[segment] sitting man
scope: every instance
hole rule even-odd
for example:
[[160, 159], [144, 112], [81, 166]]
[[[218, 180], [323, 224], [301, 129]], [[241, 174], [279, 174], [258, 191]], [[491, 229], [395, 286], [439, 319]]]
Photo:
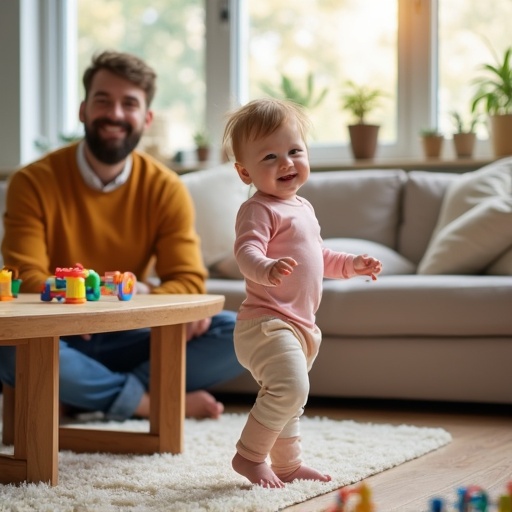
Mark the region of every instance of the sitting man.
[[[57, 150], [14, 173], [10, 180], [6, 201], [5, 228], [2, 251], [5, 264], [19, 268], [22, 283], [21, 292], [40, 292], [44, 281], [59, 267], [69, 267], [78, 262], [102, 275], [107, 271], [131, 271], [138, 277], [137, 293], [182, 294], [204, 293], [206, 275], [194, 226], [194, 210], [190, 196], [177, 175], [150, 157], [135, 150], [144, 130], [150, 126], [153, 116], [150, 105], [155, 93], [156, 74], [147, 64], [133, 55], [115, 52], [104, 52], [94, 57], [90, 66], [83, 75], [85, 98], [80, 106], [79, 117], [84, 126], [85, 136], [82, 141]], [[122, 420], [134, 416], [146, 418], [149, 414], [149, 329], [63, 337], [60, 342], [60, 401], [67, 408], [91, 411], [102, 411], [107, 418]], [[236, 358], [233, 346], [234, 312], [224, 311], [212, 318], [189, 324], [187, 329], [186, 384], [187, 391], [185, 410], [187, 416], [216, 418], [223, 412], [223, 405], [204, 389], [224, 380], [231, 379], [243, 371]], [[0, 381], [15, 386], [15, 347], [0, 347]], [[152, 264], [161, 283], [155, 286], [146, 281]]]

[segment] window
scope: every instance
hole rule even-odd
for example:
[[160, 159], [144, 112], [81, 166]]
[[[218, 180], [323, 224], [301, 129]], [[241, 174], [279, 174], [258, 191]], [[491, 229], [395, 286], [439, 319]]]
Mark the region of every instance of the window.
[[[512, 2], [508, 0], [493, 0], [492, 5], [475, 0], [440, 0], [439, 5], [439, 123], [441, 131], [448, 134], [455, 129], [448, 113], [455, 111], [459, 112], [465, 122], [469, 124], [471, 98], [474, 92], [472, 81], [479, 75], [482, 63], [494, 63], [497, 58], [501, 60], [506, 48], [511, 45], [509, 21], [512, 17]], [[488, 135], [485, 124], [479, 124], [478, 129], [479, 138], [487, 139]]]
[[309, 108], [315, 128], [314, 142], [318, 144], [348, 144], [348, 132], [345, 126], [355, 121], [341, 108], [340, 96], [348, 79], [362, 85], [382, 89], [386, 95], [381, 108], [371, 113], [367, 121], [382, 124], [380, 141], [393, 144], [396, 140], [397, 36], [398, 11], [397, 0], [356, 0], [339, 2], [320, 0], [259, 0], [247, 2], [249, 26], [248, 47], [246, 53], [248, 68], [247, 92], [250, 100], [264, 95], [267, 87], [279, 91], [282, 75], [291, 79], [293, 85], [305, 93], [307, 77], [311, 73], [314, 79], [315, 88], [313, 99], [318, 98], [322, 91], [326, 91], [325, 99], [318, 105]]
[[[32, 159], [37, 134], [56, 142], [59, 134], [76, 128], [78, 101], [84, 96], [80, 81], [83, 68], [95, 50], [112, 47], [138, 53], [158, 69], [159, 89], [153, 107], [157, 112], [155, 130], [147, 136], [145, 143], [157, 142], [168, 156], [181, 149], [192, 150], [192, 134], [205, 124], [218, 146], [226, 111], [236, 102], [244, 102], [263, 93], [262, 85], [278, 86], [282, 73], [290, 75], [299, 87], [312, 71], [318, 90], [328, 87], [326, 99], [310, 112], [316, 129], [311, 144], [312, 164], [331, 164], [352, 159], [347, 145], [347, 114], [341, 110], [339, 99], [345, 79], [379, 85], [390, 95], [371, 119], [382, 123], [377, 158], [422, 158], [419, 130], [437, 125], [449, 138], [454, 129], [448, 113], [454, 109], [467, 116], [473, 91], [472, 82], [482, 63], [492, 62], [510, 43], [508, 21], [512, 16], [511, 0], [493, 0], [492, 8], [478, 0], [240, 0], [84, 0], [47, 0], [37, 3], [37, 9], [22, 9], [20, 2], [0, 2], [0, 17], [12, 32], [8, 40], [20, 40], [20, 47], [4, 45], [0, 54], [9, 78], [0, 105], [12, 118], [15, 126], [0, 141], [0, 168]], [[486, 126], [481, 124], [476, 156], [491, 157]], [[454, 154], [447, 150], [443, 155], [449, 159]]]

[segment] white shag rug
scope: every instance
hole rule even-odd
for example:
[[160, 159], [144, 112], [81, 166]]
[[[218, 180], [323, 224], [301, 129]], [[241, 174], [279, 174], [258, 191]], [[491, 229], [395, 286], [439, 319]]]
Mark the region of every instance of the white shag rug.
[[[0, 485], [0, 512], [7, 512], [157, 512], [250, 512], [273, 512], [361, 480], [442, 447], [451, 441], [451, 435], [441, 428], [421, 428], [407, 425], [367, 424], [323, 418], [302, 418], [302, 440], [305, 463], [333, 476], [330, 483], [299, 481], [289, 484], [283, 489], [266, 489], [251, 485], [231, 468], [234, 447], [245, 422], [247, 415], [225, 414], [219, 420], [185, 420], [185, 453], [178, 455], [163, 454], [145, 455], [79, 454], [68, 451], [59, 452], [59, 485], [53, 488], [45, 484]], [[148, 421], [131, 420], [120, 424], [101, 423], [102, 427], [138, 431], [148, 431]], [[0, 452], [7, 452], [13, 447], [0, 446]]]

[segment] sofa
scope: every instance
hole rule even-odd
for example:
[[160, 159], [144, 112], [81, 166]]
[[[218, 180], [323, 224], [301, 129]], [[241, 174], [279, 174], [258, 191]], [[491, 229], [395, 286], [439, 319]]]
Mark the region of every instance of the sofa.
[[[473, 172], [463, 173], [392, 170], [370, 170], [313, 172], [299, 193], [313, 204], [321, 227], [324, 243], [329, 247], [347, 252], [372, 254], [383, 262], [383, 271], [376, 282], [360, 277], [344, 280], [325, 279], [321, 305], [317, 313], [317, 323], [323, 333], [322, 347], [310, 375], [312, 396], [512, 404], [512, 158], [506, 158]], [[202, 252], [210, 273], [207, 292], [226, 296], [226, 309], [236, 310], [244, 298], [244, 284], [233, 257], [234, 223], [238, 207], [252, 192], [240, 181], [231, 163], [182, 176], [196, 204], [196, 226], [202, 241]], [[216, 389], [228, 393], [253, 393], [258, 389], [251, 376], [246, 374]]]
[[[348, 252], [372, 254], [383, 262], [383, 271], [376, 282], [360, 277], [344, 280], [325, 280], [322, 302], [317, 315], [317, 322], [323, 333], [322, 347], [310, 375], [312, 396], [357, 398], [447, 401], [512, 404], [512, 158], [505, 158], [476, 171], [460, 174], [441, 172], [390, 170], [371, 170], [314, 172], [299, 192], [315, 206], [325, 245]], [[208, 292], [226, 296], [226, 309], [236, 310], [244, 298], [244, 284], [233, 256], [235, 218], [240, 204], [250, 196], [251, 190], [241, 182], [231, 163], [183, 175], [196, 207], [196, 226], [202, 242], [202, 253], [210, 274], [207, 284]], [[216, 390], [231, 393], [254, 393], [257, 389], [251, 375], [245, 374]], [[4, 210], [6, 183], [0, 181], [0, 213]], [[0, 222], [0, 241], [3, 226]]]

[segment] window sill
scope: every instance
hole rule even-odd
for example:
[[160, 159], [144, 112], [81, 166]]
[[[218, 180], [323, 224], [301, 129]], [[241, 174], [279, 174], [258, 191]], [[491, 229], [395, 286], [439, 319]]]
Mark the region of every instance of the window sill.
[[[476, 170], [494, 161], [493, 159], [476, 159], [469, 158], [465, 159], [387, 159], [365, 160], [345, 160], [335, 164], [312, 164], [310, 169], [314, 172], [323, 171], [352, 170], [373, 169], [402, 169], [407, 171], [414, 170], [425, 170], [437, 172], [444, 172], [461, 173]], [[220, 164], [211, 162], [192, 163], [188, 165], [176, 164], [172, 162], [168, 166], [179, 174], [183, 174], [200, 170], [208, 169]]]

